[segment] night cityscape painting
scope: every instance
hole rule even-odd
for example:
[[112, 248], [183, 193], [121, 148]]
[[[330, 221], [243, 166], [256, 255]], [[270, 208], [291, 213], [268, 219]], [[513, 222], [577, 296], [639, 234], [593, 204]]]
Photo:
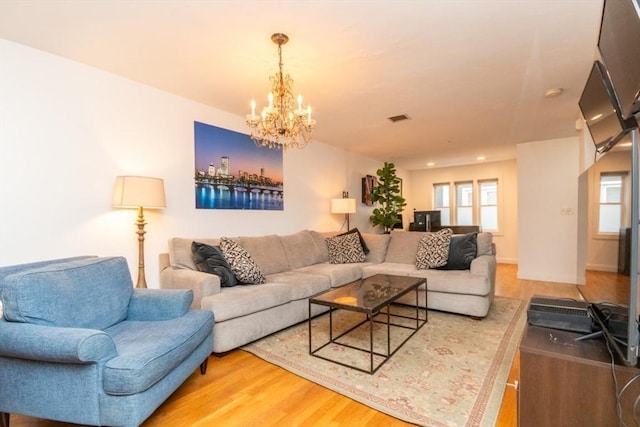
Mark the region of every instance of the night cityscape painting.
[[194, 126], [195, 154], [195, 201], [196, 209], [233, 209], [256, 210], [283, 210], [283, 149], [270, 149], [257, 146], [248, 135], [195, 121]]

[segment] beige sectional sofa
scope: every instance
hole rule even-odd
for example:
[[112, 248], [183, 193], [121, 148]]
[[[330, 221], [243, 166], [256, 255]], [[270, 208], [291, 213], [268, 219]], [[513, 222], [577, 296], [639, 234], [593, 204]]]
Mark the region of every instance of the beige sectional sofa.
[[[309, 318], [308, 298], [319, 292], [379, 273], [426, 277], [428, 290], [421, 290], [418, 303], [423, 307], [427, 293], [428, 308], [462, 314], [480, 318], [488, 314], [494, 295], [496, 263], [491, 233], [478, 233], [477, 238], [477, 253], [468, 270], [418, 270], [415, 266], [418, 244], [424, 233], [418, 232], [394, 231], [390, 234], [361, 234], [369, 250], [364, 262], [344, 264], [331, 264], [325, 239], [335, 234], [304, 230], [290, 235], [270, 235], [254, 237], [237, 237], [233, 239], [249, 253], [266, 277], [265, 284], [221, 287], [219, 276], [198, 271], [192, 257], [191, 244], [195, 241], [216, 246], [220, 239], [204, 238], [172, 238], [169, 242], [169, 253], [160, 255], [160, 284], [162, 288], [189, 288], [195, 293], [192, 308], [212, 310], [215, 316], [213, 353], [224, 353]], [[401, 302], [415, 305], [415, 295]], [[311, 315], [318, 314], [323, 308], [319, 306], [312, 306], [318, 310]]]

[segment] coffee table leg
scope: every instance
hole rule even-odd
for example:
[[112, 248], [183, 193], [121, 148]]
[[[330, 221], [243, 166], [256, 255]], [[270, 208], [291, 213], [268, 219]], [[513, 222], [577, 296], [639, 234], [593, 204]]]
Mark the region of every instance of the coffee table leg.
[[370, 339], [370, 373], [373, 373], [374, 366], [373, 339], [373, 315], [368, 315], [367, 315], [369, 319]]
[[312, 340], [311, 333], [312, 329], [311, 324], [312, 320], [311, 311], [311, 303], [309, 300], [308, 305], [309, 311], [308, 328], [309, 348], [309, 354], [312, 354]]
[[329, 318], [330, 316], [329, 323], [329, 330], [330, 338], [329, 342], [333, 343], [333, 337], [332, 318], [332, 314], [334, 309], [331, 307], [330, 306], [329, 313]]
[[389, 357], [391, 353], [390, 344], [390, 304], [386, 306], [387, 312], [387, 358]]

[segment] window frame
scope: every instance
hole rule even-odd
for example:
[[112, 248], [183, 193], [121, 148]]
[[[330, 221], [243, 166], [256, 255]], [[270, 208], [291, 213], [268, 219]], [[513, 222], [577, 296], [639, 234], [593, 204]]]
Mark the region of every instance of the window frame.
[[[439, 210], [441, 213], [441, 223], [444, 227], [444, 225], [452, 225], [453, 220], [452, 216], [451, 197], [451, 184], [447, 182], [442, 182], [438, 183], [433, 183], [433, 200], [432, 202], [433, 210]], [[448, 201], [448, 206], [438, 206], [437, 201], [437, 195], [436, 197], [438, 187], [444, 187], [447, 186], [447, 192], [446, 190]], [[442, 213], [442, 209], [447, 209], [448, 213], [448, 224], [445, 223]]]
[[[615, 205], [619, 206], [620, 212], [620, 223], [617, 229], [620, 229], [624, 220], [623, 215], [626, 209], [625, 202], [625, 193], [631, 190], [627, 187], [630, 185], [628, 171], [600, 171], [595, 178], [597, 182], [596, 189], [597, 187], [597, 194], [595, 194], [594, 213], [595, 220], [593, 226], [595, 230], [594, 238], [599, 239], [619, 239], [619, 231], [609, 232], [602, 232], [600, 229], [600, 221], [601, 207], [604, 205]], [[606, 202], [601, 202], [602, 192], [602, 178], [607, 176], [611, 177], [613, 176], [620, 177], [621, 182], [620, 195], [620, 201], [616, 203]]]
[[[478, 191], [478, 198], [477, 221], [483, 231], [495, 233], [500, 231], [500, 227], [501, 219], [500, 210], [501, 206], [500, 201], [500, 196], [501, 192], [498, 178], [491, 178], [489, 179], [483, 179], [477, 181]], [[482, 222], [482, 207], [495, 207], [496, 223], [496, 228], [485, 228]], [[488, 183], [495, 183], [495, 190], [496, 194], [495, 199], [495, 204], [483, 204], [482, 199], [482, 185]]]

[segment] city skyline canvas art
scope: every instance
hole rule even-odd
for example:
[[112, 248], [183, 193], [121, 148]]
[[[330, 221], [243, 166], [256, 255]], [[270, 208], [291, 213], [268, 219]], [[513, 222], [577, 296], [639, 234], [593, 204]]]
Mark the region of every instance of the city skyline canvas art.
[[253, 210], [283, 210], [284, 191], [283, 186], [283, 149], [270, 149], [263, 147], [258, 147], [248, 135], [195, 121], [194, 125], [195, 163], [195, 209], [230, 209]]

